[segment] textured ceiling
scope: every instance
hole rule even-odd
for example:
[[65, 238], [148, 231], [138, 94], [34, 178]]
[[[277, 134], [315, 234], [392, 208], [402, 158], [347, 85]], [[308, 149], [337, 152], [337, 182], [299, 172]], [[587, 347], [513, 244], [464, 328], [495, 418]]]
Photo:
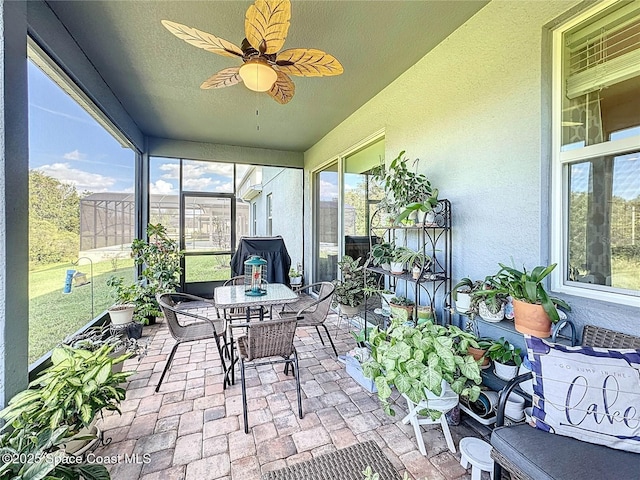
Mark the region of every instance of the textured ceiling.
[[487, 3], [482, 1], [335, 1], [293, 0], [291, 24], [284, 48], [316, 48], [334, 55], [344, 66], [345, 73], [336, 77], [311, 78], [293, 77], [296, 88], [294, 99], [286, 105], [279, 105], [267, 95], [249, 91], [241, 84], [217, 90], [200, 90], [199, 85], [218, 70], [240, 64], [240, 60], [216, 55], [192, 46], [172, 35], [159, 23], [163, 18], [203, 30], [240, 45], [244, 36], [244, 15], [252, 1], [50, 1], [50, 6], [83, 50], [144, 134], [162, 138], [299, 151], [306, 150], [421, 58]]

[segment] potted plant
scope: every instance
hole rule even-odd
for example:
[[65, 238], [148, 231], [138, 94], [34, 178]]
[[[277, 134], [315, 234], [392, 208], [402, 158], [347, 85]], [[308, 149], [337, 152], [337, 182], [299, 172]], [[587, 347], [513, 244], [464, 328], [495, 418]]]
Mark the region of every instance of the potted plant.
[[109, 473], [104, 465], [94, 462], [89, 462], [83, 457], [64, 458], [68, 456], [64, 449], [64, 443], [69, 436], [69, 427], [63, 426], [52, 430], [47, 428], [36, 431], [28, 429], [15, 429], [0, 435], [0, 452], [10, 458], [11, 462], [3, 461], [0, 467], [0, 478], [16, 480], [52, 479], [109, 479]]
[[493, 341], [492, 345], [488, 348], [487, 353], [490, 359], [494, 361], [495, 374], [500, 378], [508, 381], [516, 376], [518, 369], [522, 362], [521, 350], [510, 344], [504, 337], [501, 337], [497, 340]]
[[[333, 280], [335, 288], [332, 304], [334, 307], [339, 306], [341, 311], [347, 315], [353, 315], [357, 313], [360, 305], [364, 302], [365, 297], [367, 293], [366, 287], [374, 288], [375, 279], [371, 276], [365, 276], [364, 266], [360, 265], [361, 258], [355, 259], [346, 254], [338, 264], [341, 272], [341, 280]], [[365, 285], [365, 279], [366, 277], [367, 285]]]
[[107, 280], [107, 286], [112, 287], [112, 296], [115, 300], [115, 304], [107, 309], [113, 325], [124, 325], [132, 322], [135, 309], [133, 301], [136, 295], [136, 284], [125, 285], [123, 277], [112, 277]]
[[289, 271], [289, 275], [290, 281], [291, 286], [300, 286], [302, 283], [302, 272], [298, 271], [295, 267], [291, 267]]
[[455, 308], [458, 313], [468, 314], [471, 305], [471, 295], [482, 287], [482, 281], [472, 281], [470, 278], [466, 277], [460, 280], [452, 289], [452, 297], [455, 303]]
[[413, 279], [418, 280], [429, 266], [431, 262], [431, 257], [421, 252], [412, 250], [407, 248], [402, 248], [399, 254], [400, 256], [398, 261], [406, 264], [407, 268], [411, 270]]
[[393, 258], [394, 246], [391, 242], [381, 242], [373, 245], [371, 252], [371, 258], [374, 265], [379, 266], [385, 270], [390, 270], [390, 264]]
[[404, 296], [395, 296], [389, 300], [392, 317], [404, 320], [402, 321], [406, 321], [413, 318], [413, 313], [415, 302], [411, 300]]
[[[139, 342], [137, 338], [133, 338], [125, 336], [124, 332], [113, 332], [109, 325], [91, 327], [80, 333], [74, 334], [61, 343], [75, 349], [79, 349], [93, 352], [105, 346], [109, 346], [113, 347], [109, 355], [114, 360], [125, 354], [131, 358], [136, 357], [139, 361], [146, 355], [148, 344]], [[122, 370], [123, 362], [113, 363], [113, 371], [116, 373]]]
[[143, 267], [139, 282], [143, 289], [139, 298], [142, 313], [147, 312], [146, 318], [151, 322], [155, 321], [156, 316], [161, 315], [161, 311], [155, 297], [155, 293], [176, 291], [180, 282], [181, 268], [180, 263], [184, 253], [180, 250], [177, 242], [169, 237], [163, 225], [150, 223], [147, 227], [147, 233], [148, 241], [141, 239], [134, 239], [131, 246], [134, 263]]
[[408, 325], [401, 321], [394, 319], [387, 331], [381, 331], [375, 326], [370, 337], [372, 359], [363, 365], [364, 374], [373, 379], [378, 391], [379, 398], [386, 412], [393, 415], [389, 400], [393, 386], [416, 404], [426, 399], [429, 394], [440, 396], [444, 390], [443, 381], [457, 394], [475, 401], [479, 397], [481, 379], [479, 365], [467, 351], [472, 334], [451, 325], [443, 326], [428, 322], [415, 326]]
[[511, 295], [513, 304], [515, 327], [517, 331], [541, 338], [545, 338], [551, 336], [551, 324], [559, 321], [560, 317], [556, 305], [568, 311], [572, 310], [570, 306], [561, 299], [549, 296], [544, 287], [543, 280], [553, 271], [557, 263], [546, 267], [538, 266], [529, 272], [524, 266], [522, 271], [500, 264], [501, 269], [493, 281], [494, 290], [489, 291], [490, 295], [502, 294]]
[[487, 352], [493, 343], [492, 339], [485, 337], [475, 339], [470, 339], [468, 348], [468, 352], [479, 364], [481, 368], [489, 366], [490, 360], [488, 356], [487, 357]]
[[158, 285], [152, 282], [146, 283], [138, 282], [133, 300], [133, 303], [135, 307], [134, 314], [134, 320], [143, 325], [150, 325], [156, 323], [156, 317], [163, 315], [156, 300], [156, 294], [160, 292]]
[[482, 284], [480, 288], [472, 292], [471, 297], [471, 303], [469, 311], [478, 314], [484, 320], [488, 322], [495, 323], [499, 322], [504, 319], [505, 307], [508, 302], [508, 295], [501, 290], [494, 287], [495, 281], [494, 276], [488, 276]]
[[[438, 193], [437, 189], [432, 188], [431, 183], [425, 175], [416, 173], [410, 171], [407, 165], [408, 159], [404, 157], [405, 151], [401, 151], [397, 157], [391, 162], [388, 169], [382, 169], [376, 172], [375, 179], [381, 182], [385, 191], [386, 196], [393, 199], [392, 204], [401, 213], [395, 218], [395, 223], [398, 223], [411, 215], [415, 212], [421, 211], [425, 212], [431, 210], [433, 204], [437, 203], [437, 197]], [[413, 163], [417, 164], [418, 160]]]
[[110, 355], [114, 350], [114, 345], [104, 345], [94, 351], [75, 349], [63, 345], [54, 349], [51, 357], [52, 365], [30, 383], [28, 388], [14, 396], [7, 407], [0, 412], [0, 418], [6, 421], [3, 429], [10, 426], [14, 429], [36, 432], [47, 429], [54, 430], [61, 426], [68, 427], [68, 437], [65, 442], [65, 451], [76, 454], [100, 435], [94, 423], [97, 415], [103, 410], [119, 411], [119, 404], [125, 397], [125, 390], [121, 385], [134, 372], [113, 372], [113, 365], [124, 361], [130, 355], [124, 354], [114, 360]]
[[403, 260], [406, 256], [414, 252], [406, 247], [402, 246], [394, 248], [391, 259], [390, 266], [390, 272], [393, 274], [400, 274], [404, 273], [405, 267], [405, 263]]

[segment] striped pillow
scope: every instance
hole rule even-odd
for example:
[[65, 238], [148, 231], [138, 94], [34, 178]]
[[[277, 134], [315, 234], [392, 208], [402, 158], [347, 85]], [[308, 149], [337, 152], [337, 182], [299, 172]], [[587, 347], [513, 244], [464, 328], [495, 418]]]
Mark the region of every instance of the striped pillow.
[[628, 349], [609, 349], [589, 347], [571, 347], [549, 343], [538, 338], [525, 335], [529, 358], [534, 376], [533, 385], [533, 415], [537, 428], [548, 432], [575, 438], [587, 442], [604, 445], [616, 449], [640, 453], [640, 350]]

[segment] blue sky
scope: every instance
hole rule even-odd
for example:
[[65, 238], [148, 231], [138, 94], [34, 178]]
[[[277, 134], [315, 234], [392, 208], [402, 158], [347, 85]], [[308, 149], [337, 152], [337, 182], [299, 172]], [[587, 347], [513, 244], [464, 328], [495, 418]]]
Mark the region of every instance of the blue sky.
[[36, 66], [29, 61], [29, 146], [30, 168], [39, 170], [64, 182], [73, 184], [80, 191], [102, 192], [106, 191], [133, 192], [134, 164], [135, 157], [132, 150], [124, 148], [83, 109]]
[[[33, 63], [29, 61], [29, 128], [30, 168], [39, 170], [61, 181], [74, 185], [79, 192], [133, 192], [135, 153], [130, 149], [124, 148], [79, 105]], [[185, 188], [193, 191], [226, 192], [232, 191], [233, 164], [189, 161], [184, 165], [183, 180]], [[154, 159], [151, 164], [151, 193], [178, 194], [179, 162], [173, 159]], [[239, 167], [237, 175], [243, 174]]]

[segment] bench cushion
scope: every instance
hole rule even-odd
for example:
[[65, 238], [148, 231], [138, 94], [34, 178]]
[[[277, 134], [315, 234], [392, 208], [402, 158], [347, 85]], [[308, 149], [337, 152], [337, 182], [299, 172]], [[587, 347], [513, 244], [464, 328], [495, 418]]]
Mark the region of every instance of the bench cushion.
[[640, 454], [612, 449], [607, 447], [583, 442], [572, 438], [547, 433], [526, 424], [495, 428], [490, 438], [492, 446], [534, 480], [600, 479], [638, 480], [640, 473]]

